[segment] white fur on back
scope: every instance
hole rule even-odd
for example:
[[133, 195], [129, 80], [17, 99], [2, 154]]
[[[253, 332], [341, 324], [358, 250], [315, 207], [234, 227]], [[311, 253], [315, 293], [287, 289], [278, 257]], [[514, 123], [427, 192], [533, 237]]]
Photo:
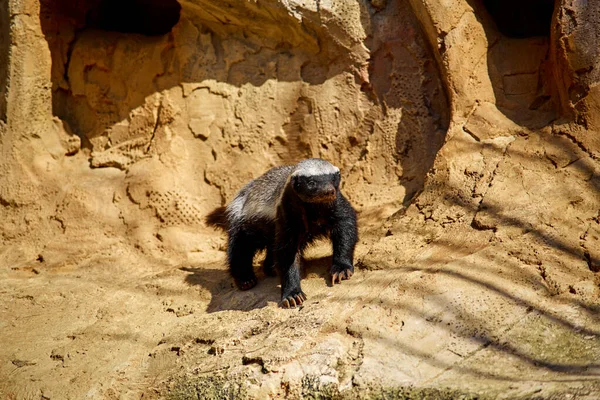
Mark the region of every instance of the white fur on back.
[[339, 168], [335, 166], [327, 161], [320, 159], [309, 159], [299, 162], [293, 171], [292, 176], [314, 176], [323, 175], [334, 174], [339, 172]]
[[239, 194], [235, 197], [233, 201], [227, 206], [227, 211], [230, 218], [234, 220], [240, 220], [243, 216], [243, 210], [245, 202], [247, 197], [247, 193], [242, 194], [244, 195]]
[[272, 203], [250, 202], [245, 205], [244, 211], [244, 216], [251, 216], [262, 217], [266, 218], [270, 220], [274, 220], [276, 216], [276, 209], [277, 203]]
[[314, 176], [335, 174], [339, 172], [339, 168], [324, 160], [320, 159], [308, 159], [300, 162], [294, 166], [283, 166], [273, 168], [261, 176], [251, 181], [241, 189], [227, 207], [227, 213], [230, 223], [236, 224], [244, 220], [259, 218], [265, 218], [272, 221], [276, 218], [278, 205], [281, 203], [285, 188], [289, 184], [290, 176]]
[[230, 223], [234, 223], [249, 219], [262, 218], [273, 221], [276, 217], [278, 199], [283, 191], [285, 185], [294, 166], [279, 166], [271, 169], [261, 176], [251, 181], [242, 188], [227, 207], [227, 213]]

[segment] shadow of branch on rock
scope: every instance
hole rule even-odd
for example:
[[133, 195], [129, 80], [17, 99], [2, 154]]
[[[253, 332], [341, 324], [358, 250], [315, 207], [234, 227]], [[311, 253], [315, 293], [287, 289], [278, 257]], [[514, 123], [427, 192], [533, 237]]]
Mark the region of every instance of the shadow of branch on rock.
[[[334, 295], [330, 300], [344, 305], [357, 304], [359, 308], [367, 308], [370, 315], [384, 325], [388, 316], [402, 316], [402, 326], [410, 331], [400, 333], [378, 329], [368, 325], [355, 325], [352, 330], [357, 332], [361, 339], [369, 339], [376, 343], [388, 347], [442, 370], [435, 379], [451, 370], [459, 371], [476, 377], [504, 381], [531, 381], [537, 378], [519, 376], [518, 370], [503, 370], [478, 362], [477, 357], [487, 357], [480, 352], [487, 351], [497, 354], [486, 356], [496, 358], [500, 354], [510, 356], [502, 359], [505, 364], [514, 366], [515, 359], [536, 369], [561, 374], [541, 381], [550, 382], [572, 381], [575, 375], [580, 380], [596, 381], [600, 375], [600, 364], [594, 361], [599, 348], [585, 346], [600, 341], [600, 330], [583, 327], [547, 310], [543, 307], [525, 296], [518, 289], [513, 294], [500, 285], [489, 282], [497, 276], [491, 271], [481, 277], [448, 269], [424, 268], [407, 266], [393, 269], [408, 277], [416, 272], [434, 277], [446, 283], [448, 296], [442, 296], [436, 289], [429, 292], [421, 287], [408, 285], [401, 279], [382, 275], [368, 278], [369, 286], [378, 288], [370, 296], [360, 295], [360, 299], [352, 295]], [[495, 308], [493, 312], [479, 313], [477, 306], [472, 305], [482, 298], [473, 296], [472, 302], [448, 302], [460, 287], [467, 293], [474, 291], [490, 291], [508, 301], [509, 307], [503, 309], [521, 312], [507, 318], [500, 308]], [[459, 339], [460, 343], [470, 342], [477, 345], [464, 352], [456, 353], [460, 358], [447, 357], [444, 353], [457, 343], [438, 343], [439, 352], [423, 347], [423, 343], [429, 343], [428, 336], [440, 335], [435, 332], [448, 332], [447, 337]], [[411, 340], [410, 326], [405, 327], [404, 320], [416, 318], [420, 326], [418, 335]], [[404, 295], [392, 300], [383, 293], [392, 286], [394, 280]], [[424, 307], [412, 299], [423, 299], [428, 304]], [[356, 317], [355, 321], [365, 321], [360, 317]]]

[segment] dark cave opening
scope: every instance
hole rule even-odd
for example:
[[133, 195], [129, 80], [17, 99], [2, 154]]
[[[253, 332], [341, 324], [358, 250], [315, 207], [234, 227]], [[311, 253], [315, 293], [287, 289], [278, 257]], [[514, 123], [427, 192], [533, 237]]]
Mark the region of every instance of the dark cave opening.
[[518, 38], [523, 38], [541, 36], [550, 36], [551, 23], [554, 6], [554, 0], [483, 0], [484, 5], [495, 22], [499, 31], [507, 37]]
[[[73, 115], [79, 110], [88, 107], [86, 102], [75, 101], [72, 92], [71, 76], [69, 76], [72, 54], [81, 36], [89, 35], [91, 30], [98, 31], [91, 34], [109, 41], [116, 37], [131, 35], [141, 35], [149, 37], [163, 36], [171, 32], [174, 26], [179, 22], [182, 7], [177, 0], [40, 0], [40, 22], [42, 31], [48, 43], [52, 60], [52, 99], [53, 113], [69, 125], [71, 130], [82, 137], [82, 147], [90, 147], [85, 136]], [[106, 83], [101, 75], [97, 83], [102, 96], [106, 95]], [[2, 101], [0, 101], [0, 113], [2, 110]], [[0, 78], [3, 71], [0, 65]], [[0, 26], [2, 21], [0, 12]], [[100, 74], [108, 72], [102, 70]]]
[[136, 33], [148, 36], [162, 35], [168, 33], [179, 20], [180, 16], [181, 6], [177, 0], [100, 0], [88, 10], [86, 17], [86, 26], [90, 28], [126, 33]]

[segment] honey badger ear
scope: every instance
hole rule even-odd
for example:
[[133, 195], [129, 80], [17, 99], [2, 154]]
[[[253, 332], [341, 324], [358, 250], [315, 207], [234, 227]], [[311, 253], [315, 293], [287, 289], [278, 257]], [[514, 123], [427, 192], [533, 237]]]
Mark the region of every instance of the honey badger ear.
[[299, 178], [297, 175], [292, 175], [291, 178], [291, 184], [293, 189], [296, 190], [298, 186]]

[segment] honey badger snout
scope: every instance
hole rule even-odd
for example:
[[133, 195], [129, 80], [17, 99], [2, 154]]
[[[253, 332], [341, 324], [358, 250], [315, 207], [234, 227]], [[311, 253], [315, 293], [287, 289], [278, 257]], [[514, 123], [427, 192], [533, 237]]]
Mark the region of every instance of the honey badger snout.
[[335, 186], [330, 183], [328, 184], [324, 184], [320, 187], [318, 189], [312, 196], [313, 202], [330, 202], [335, 200], [337, 192]]
[[311, 203], [328, 203], [333, 201], [337, 198], [338, 189], [334, 177], [330, 176], [317, 176], [315, 177], [297, 177], [294, 182], [293, 188], [296, 193], [304, 202]]
[[323, 194], [328, 197], [335, 197], [336, 191], [335, 187], [331, 184], [330, 184], [326, 186], [323, 191]]

